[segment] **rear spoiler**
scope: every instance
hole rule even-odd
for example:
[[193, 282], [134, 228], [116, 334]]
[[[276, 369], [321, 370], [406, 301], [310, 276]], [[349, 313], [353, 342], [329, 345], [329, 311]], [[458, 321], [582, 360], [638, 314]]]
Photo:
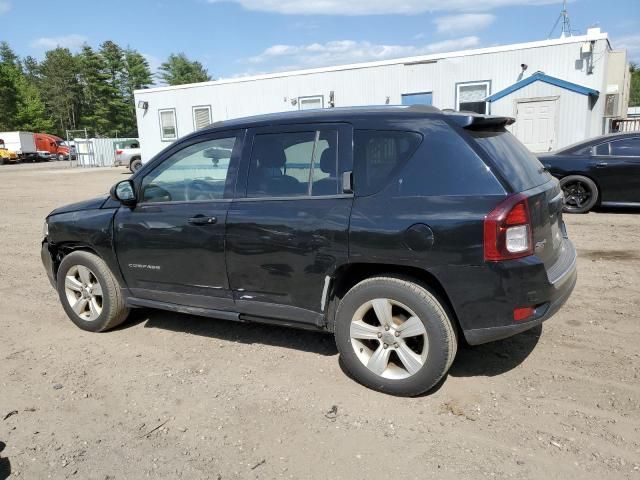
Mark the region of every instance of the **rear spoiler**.
[[487, 115], [472, 113], [462, 112], [444, 111], [448, 118], [461, 127], [470, 130], [493, 130], [503, 128], [514, 123], [515, 119], [511, 117], [507, 117]]

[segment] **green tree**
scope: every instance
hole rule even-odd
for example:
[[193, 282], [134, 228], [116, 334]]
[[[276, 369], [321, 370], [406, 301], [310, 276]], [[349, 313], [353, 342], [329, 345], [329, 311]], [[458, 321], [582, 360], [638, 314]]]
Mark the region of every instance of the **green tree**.
[[6, 41], [2, 41], [0, 44], [0, 63], [7, 65], [12, 66], [20, 70], [21, 68], [19, 57], [14, 52]]
[[77, 63], [76, 59], [67, 48], [58, 47], [45, 53], [45, 57], [40, 66], [41, 78], [41, 94], [45, 104], [47, 113], [54, 121], [54, 126], [58, 135], [63, 136], [66, 129], [76, 129], [78, 124], [78, 117], [81, 101], [81, 87], [77, 77]]
[[13, 129], [17, 130], [37, 132], [49, 132], [53, 130], [53, 122], [46, 113], [45, 106], [41, 99], [40, 93], [36, 85], [28, 80], [27, 76], [21, 75], [17, 78], [16, 86], [17, 90], [17, 102], [14, 120]]
[[630, 91], [629, 106], [633, 107], [640, 106], [640, 68], [636, 63], [631, 63], [630, 66], [631, 77], [630, 86]]
[[109, 88], [106, 91], [105, 105], [108, 111], [107, 116], [110, 122], [108, 132], [103, 132], [110, 136], [122, 136], [127, 127], [129, 112], [125, 98], [126, 90], [124, 50], [112, 41], [106, 41], [100, 47], [99, 52], [103, 59], [105, 67], [105, 72], [108, 77], [106, 84]]
[[92, 135], [100, 136], [107, 133], [111, 128], [108, 104], [112, 94], [112, 89], [109, 83], [111, 77], [107, 71], [106, 63], [102, 55], [95, 51], [89, 45], [84, 45], [77, 57], [78, 78], [82, 92], [79, 127], [88, 129]]
[[12, 66], [0, 61], [0, 131], [12, 130], [13, 125], [13, 121], [17, 107], [18, 96], [17, 85], [18, 71]]
[[128, 108], [128, 122], [123, 130], [127, 136], [138, 136], [137, 130], [134, 91], [139, 89], [146, 88], [153, 84], [153, 77], [148, 62], [141, 53], [129, 48], [124, 51], [125, 67], [125, 82], [126, 92], [125, 96]]
[[159, 69], [160, 71], [159, 75], [160, 79], [170, 86], [209, 81], [211, 78], [206, 70], [200, 62], [189, 60], [184, 53], [170, 55], [167, 61], [162, 64]]

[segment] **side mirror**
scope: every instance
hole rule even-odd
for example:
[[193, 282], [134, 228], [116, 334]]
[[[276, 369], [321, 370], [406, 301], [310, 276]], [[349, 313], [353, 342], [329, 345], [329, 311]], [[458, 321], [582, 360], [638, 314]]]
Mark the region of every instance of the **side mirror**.
[[123, 180], [114, 185], [111, 189], [110, 194], [111, 198], [127, 206], [134, 206], [137, 201], [134, 185], [131, 180]]

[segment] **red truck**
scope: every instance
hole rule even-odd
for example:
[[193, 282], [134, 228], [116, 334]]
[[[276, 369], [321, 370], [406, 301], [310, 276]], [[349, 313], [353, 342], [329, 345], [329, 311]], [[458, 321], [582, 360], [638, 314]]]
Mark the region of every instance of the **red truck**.
[[[34, 134], [37, 150], [40, 151], [44, 151], [49, 152], [51, 158], [56, 159], [60, 161], [69, 159], [70, 153], [70, 148], [65, 144], [64, 140], [57, 136], [43, 133], [36, 133]], [[76, 152], [71, 152], [72, 157], [74, 157]]]

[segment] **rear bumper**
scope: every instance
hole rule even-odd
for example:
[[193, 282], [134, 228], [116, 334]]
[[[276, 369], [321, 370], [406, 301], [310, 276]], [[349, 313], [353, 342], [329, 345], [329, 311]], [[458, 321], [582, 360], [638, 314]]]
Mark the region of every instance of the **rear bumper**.
[[[542, 261], [534, 255], [520, 259], [502, 262], [489, 263], [479, 266], [459, 267], [448, 272], [442, 271], [439, 278], [450, 299], [467, 342], [472, 345], [476, 345], [506, 338], [539, 325], [553, 316], [564, 304], [571, 294], [577, 281], [576, 252], [572, 243], [566, 237], [561, 247], [562, 251], [555, 264], [547, 269]], [[513, 317], [514, 308], [534, 307], [534, 316], [524, 321], [515, 321]]]
[[516, 323], [509, 325], [468, 330], [464, 332], [467, 342], [472, 345], [476, 345], [504, 339], [535, 327], [552, 317], [566, 302], [570, 296], [574, 288], [577, 281], [577, 270], [574, 262], [572, 268], [564, 277], [560, 285], [555, 285], [553, 295], [549, 302], [537, 307], [533, 319], [525, 322]]

